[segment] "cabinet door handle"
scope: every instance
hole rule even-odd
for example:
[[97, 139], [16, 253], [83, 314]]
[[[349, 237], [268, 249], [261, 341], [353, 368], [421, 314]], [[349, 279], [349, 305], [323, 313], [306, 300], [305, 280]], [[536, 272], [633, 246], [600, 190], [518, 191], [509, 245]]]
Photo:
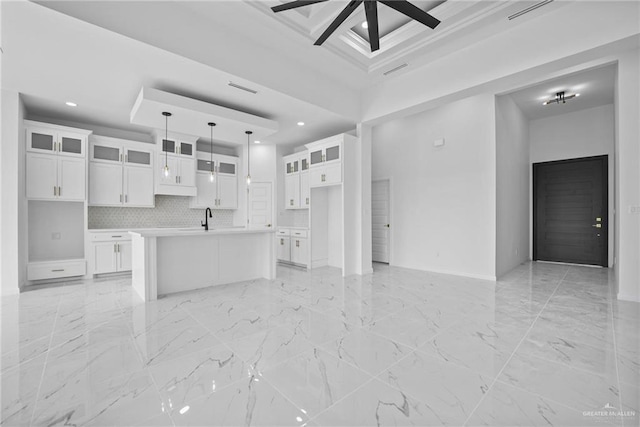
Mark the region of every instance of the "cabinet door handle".
[[299, 247], [299, 240], [296, 240], [296, 247]]
[[58, 190], [58, 196], [61, 196], [61, 188], [59, 185]]
[[178, 178], [177, 174], [175, 178], [176, 184], [178, 183]]
[[323, 162], [327, 161], [325, 160], [326, 158], [325, 154], [322, 154], [322, 162]]
[[125, 154], [125, 163], [128, 162], [128, 154]]
[[120, 153], [120, 162], [123, 162], [123, 155], [124, 154]]
[[280, 244], [283, 245], [284, 245], [284, 240], [282, 237], [280, 240]]
[[309, 199], [307, 196], [306, 201], [307, 206], [309, 203]]
[[62, 272], [65, 270], [63, 269], [53, 269], [50, 271], [55, 272]]
[[54, 196], [57, 196], [57, 186], [54, 186], [53, 188]]
[[121, 204], [123, 200], [122, 199], [122, 194], [120, 194], [120, 202]]
[[128, 195], [125, 195], [125, 203], [128, 203]]
[[114, 244], [114, 253], [117, 253], [117, 244]]

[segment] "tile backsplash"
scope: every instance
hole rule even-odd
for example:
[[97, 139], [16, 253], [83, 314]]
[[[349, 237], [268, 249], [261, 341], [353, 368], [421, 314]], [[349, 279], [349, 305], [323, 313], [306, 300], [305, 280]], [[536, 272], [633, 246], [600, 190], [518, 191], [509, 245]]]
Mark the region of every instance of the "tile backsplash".
[[[171, 227], [194, 227], [200, 225], [200, 221], [204, 220], [204, 209], [189, 209], [190, 197], [156, 195], [155, 200], [155, 208], [104, 207], [88, 207], [88, 229], [140, 228]], [[233, 226], [234, 210], [212, 210], [213, 217], [208, 220], [211, 227], [224, 227]]]

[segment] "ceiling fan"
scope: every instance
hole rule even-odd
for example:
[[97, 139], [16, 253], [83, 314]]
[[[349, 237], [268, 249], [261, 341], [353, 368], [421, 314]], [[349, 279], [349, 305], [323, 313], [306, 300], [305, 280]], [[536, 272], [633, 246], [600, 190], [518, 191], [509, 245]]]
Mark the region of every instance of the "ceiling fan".
[[[357, 8], [362, 2], [364, 4], [369, 36], [371, 51], [379, 50], [379, 33], [377, 11], [377, 3], [381, 3], [432, 29], [436, 28], [440, 21], [421, 9], [405, 0], [351, 0], [348, 4], [333, 21], [316, 41], [314, 45], [322, 45], [328, 38]], [[272, 7], [272, 10], [276, 13], [300, 7], [328, 1], [329, 0], [296, 0], [284, 4]]]

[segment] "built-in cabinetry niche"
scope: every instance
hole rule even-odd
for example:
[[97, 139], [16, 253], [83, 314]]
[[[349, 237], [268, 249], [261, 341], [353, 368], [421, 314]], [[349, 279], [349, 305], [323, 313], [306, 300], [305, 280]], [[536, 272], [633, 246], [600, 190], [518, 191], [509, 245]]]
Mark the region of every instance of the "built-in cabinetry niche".
[[344, 233], [343, 220], [343, 192], [342, 185], [338, 185], [311, 188], [311, 203], [310, 218], [312, 239], [311, 240], [311, 267], [331, 266], [344, 269], [343, 254], [343, 237]]
[[86, 266], [84, 248], [84, 233], [86, 221], [86, 200], [87, 178], [86, 169], [87, 141], [90, 131], [25, 120], [26, 144], [26, 185], [28, 237], [28, 250], [27, 281], [62, 278], [86, 275]]

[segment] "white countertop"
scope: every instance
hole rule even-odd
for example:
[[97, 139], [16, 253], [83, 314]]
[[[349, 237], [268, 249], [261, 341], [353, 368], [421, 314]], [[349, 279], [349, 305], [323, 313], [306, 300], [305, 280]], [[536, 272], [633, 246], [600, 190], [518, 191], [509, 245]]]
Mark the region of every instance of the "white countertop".
[[241, 227], [231, 228], [224, 228], [212, 229], [205, 231], [203, 227], [192, 227], [190, 228], [159, 228], [145, 229], [129, 230], [129, 234], [145, 237], [181, 237], [218, 235], [241, 234], [250, 234], [273, 233], [276, 231], [272, 228], [258, 229], [254, 229]]

